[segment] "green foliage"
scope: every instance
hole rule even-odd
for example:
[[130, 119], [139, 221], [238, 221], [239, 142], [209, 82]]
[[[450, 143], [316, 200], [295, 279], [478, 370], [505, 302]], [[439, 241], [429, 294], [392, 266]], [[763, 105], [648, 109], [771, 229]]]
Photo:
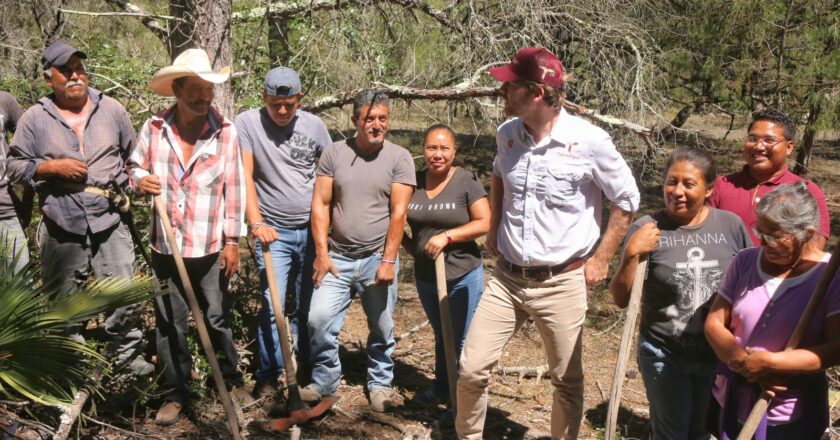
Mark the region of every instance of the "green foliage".
[[113, 279], [96, 281], [74, 293], [57, 297], [36, 287], [34, 270], [28, 269], [21, 272], [4, 271], [0, 278], [0, 372], [0, 395], [13, 400], [23, 397], [39, 403], [55, 404], [72, 400], [76, 384], [84, 382], [88, 378], [87, 361], [103, 362], [104, 358], [93, 348], [64, 335], [63, 331], [68, 326], [94, 317], [100, 313], [147, 299], [155, 296], [149, 278], [142, 278], [131, 282]]

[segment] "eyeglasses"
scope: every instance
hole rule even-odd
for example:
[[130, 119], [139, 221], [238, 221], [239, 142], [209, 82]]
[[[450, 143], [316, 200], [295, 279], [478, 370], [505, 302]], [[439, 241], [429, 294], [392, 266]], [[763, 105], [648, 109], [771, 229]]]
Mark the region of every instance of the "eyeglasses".
[[758, 145], [762, 144], [767, 148], [771, 149], [780, 143], [785, 142], [786, 139], [778, 140], [771, 138], [758, 138], [760, 137], [750, 135], [745, 139], [745, 144], [750, 145]]
[[776, 247], [785, 244], [795, 237], [793, 234], [787, 233], [782, 237], [775, 237], [769, 234], [762, 233], [756, 228], [755, 224], [751, 224], [750, 228], [753, 234], [766, 244], [771, 247]]

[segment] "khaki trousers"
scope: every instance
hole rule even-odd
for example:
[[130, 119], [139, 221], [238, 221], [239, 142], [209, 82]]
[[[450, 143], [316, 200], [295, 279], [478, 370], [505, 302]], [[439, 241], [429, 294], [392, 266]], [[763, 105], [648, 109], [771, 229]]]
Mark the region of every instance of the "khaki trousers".
[[480, 301], [468, 332], [460, 361], [460, 372], [457, 388], [457, 407], [456, 430], [460, 439], [481, 439], [487, 410], [487, 389], [492, 370], [499, 361], [504, 347], [516, 331], [529, 317], [533, 318], [544, 344], [549, 365], [551, 381], [554, 387], [551, 423], [552, 439], [577, 439], [582, 418], [583, 406], [583, 377], [581, 351], [582, 331], [586, 309], [586, 287], [582, 268], [558, 275], [544, 281], [526, 280], [497, 266]]

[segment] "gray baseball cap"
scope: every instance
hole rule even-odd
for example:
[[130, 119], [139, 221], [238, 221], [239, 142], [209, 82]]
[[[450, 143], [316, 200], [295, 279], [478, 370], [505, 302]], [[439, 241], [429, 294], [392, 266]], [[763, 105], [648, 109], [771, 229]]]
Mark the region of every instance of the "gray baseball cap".
[[266, 74], [265, 81], [265, 91], [268, 96], [293, 96], [301, 93], [301, 84], [298, 74], [292, 69], [285, 67], [278, 67], [271, 70]]
[[43, 70], [48, 69], [53, 66], [64, 66], [74, 54], [85, 60], [87, 57], [85, 53], [67, 44], [61, 40], [57, 40], [47, 47], [43, 54], [41, 59]]

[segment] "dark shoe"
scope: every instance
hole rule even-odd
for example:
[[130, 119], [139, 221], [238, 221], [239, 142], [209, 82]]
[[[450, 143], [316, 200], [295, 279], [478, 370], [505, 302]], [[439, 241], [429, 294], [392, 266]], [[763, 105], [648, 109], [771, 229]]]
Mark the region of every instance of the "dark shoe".
[[420, 393], [415, 394], [409, 401], [410, 404], [423, 407], [435, 407], [440, 404], [446, 403], [447, 399], [437, 394], [434, 389], [430, 388]]
[[324, 397], [317, 389], [314, 384], [310, 384], [300, 389], [300, 395], [302, 400], [306, 403], [315, 403], [320, 401]]
[[392, 394], [392, 390], [389, 388], [376, 388], [370, 391], [370, 405], [373, 411], [380, 412], [384, 412], [388, 411], [393, 407]]
[[255, 385], [253, 390], [252, 395], [254, 399], [259, 399], [273, 396], [276, 393], [278, 386], [277, 380], [267, 379], [258, 379]]
[[155, 423], [160, 426], [169, 426], [175, 424], [180, 418], [183, 408], [183, 404], [175, 401], [168, 401], [161, 406], [156, 415]]

